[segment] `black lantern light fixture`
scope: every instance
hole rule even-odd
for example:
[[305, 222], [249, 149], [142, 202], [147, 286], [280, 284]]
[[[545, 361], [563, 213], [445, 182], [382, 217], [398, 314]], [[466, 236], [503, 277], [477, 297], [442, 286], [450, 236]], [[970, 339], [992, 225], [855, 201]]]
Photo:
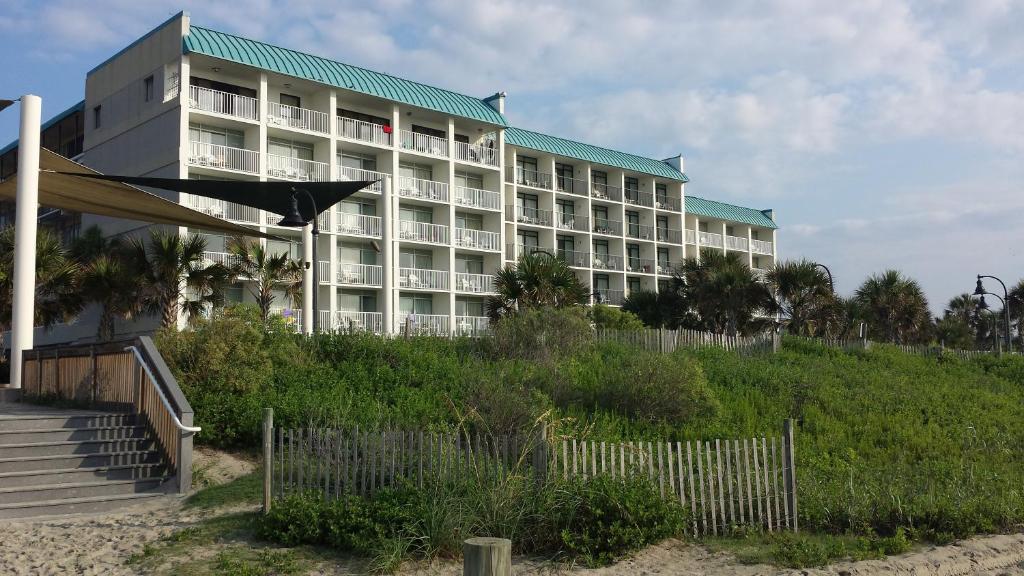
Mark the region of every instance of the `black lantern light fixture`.
[[[277, 225], [284, 227], [301, 228], [312, 222], [312, 262], [307, 264], [312, 270], [313, 277], [312, 296], [312, 309], [305, 312], [306, 322], [311, 322], [313, 333], [319, 333], [319, 312], [318, 303], [319, 281], [317, 253], [318, 238], [319, 232], [316, 203], [312, 195], [307, 190], [293, 187], [289, 209]], [[301, 192], [308, 200], [312, 207], [313, 218], [307, 219], [303, 217], [298, 205], [298, 196]]]
[[[1009, 305], [1009, 295], [1005, 283], [1000, 279], [994, 276], [988, 275], [982, 275], [978, 274], [974, 295], [979, 296], [984, 300], [984, 295], [989, 295], [994, 296], [1001, 301], [1003, 305], [1004, 321], [1004, 335], [1003, 333], [1005, 347], [1007, 351], [1011, 350], [1011, 313]], [[987, 292], [983, 284], [982, 278], [988, 278], [999, 282], [1003, 289], [1004, 294], [1001, 298], [998, 294]]]

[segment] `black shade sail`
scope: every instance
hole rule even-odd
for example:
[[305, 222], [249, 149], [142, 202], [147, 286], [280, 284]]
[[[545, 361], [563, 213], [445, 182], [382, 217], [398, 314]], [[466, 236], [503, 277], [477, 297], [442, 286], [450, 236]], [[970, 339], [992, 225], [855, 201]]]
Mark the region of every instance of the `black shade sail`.
[[301, 215], [307, 222], [339, 202], [370, 185], [376, 181], [302, 182], [272, 182], [229, 180], [201, 180], [74, 173], [76, 177], [119, 182], [127, 184], [180, 192], [240, 204], [283, 215], [289, 211], [291, 195], [297, 190], [306, 190], [315, 199], [317, 214], [312, 215], [312, 207], [303, 193], [298, 196], [298, 204]]

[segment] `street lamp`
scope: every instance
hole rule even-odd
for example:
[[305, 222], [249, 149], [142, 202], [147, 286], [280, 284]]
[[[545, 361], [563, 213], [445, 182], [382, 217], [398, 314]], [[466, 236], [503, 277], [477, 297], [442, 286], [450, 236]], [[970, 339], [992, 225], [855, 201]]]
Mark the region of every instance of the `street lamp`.
[[[1009, 298], [1008, 291], [1004, 282], [995, 276], [978, 274], [977, 279], [976, 288], [973, 294], [978, 296], [991, 295], [1000, 299], [1003, 303], [1003, 308], [1005, 319], [1004, 336], [1005, 346], [1007, 351], [1011, 351], [1011, 323], [1010, 319], [1011, 315], [1009, 307]], [[1004, 294], [1001, 298], [996, 294], [988, 292], [984, 288], [982, 278], [989, 278], [999, 282], [1003, 289]]]
[[318, 222], [318, 212], [314, 198], [307, 190], [292, 188], [293, 193], [290, 199], [290, 208], [278, 224], [279, 226], [301, 228], [311, 223], [301, 215], [298, 206], [298, 194], [302, 193], [309, 201], [313, 208], [312, 225], [312, 272], [313, 280], [311, 289], [312, 299], [312, 310], [307, 312], [306, 318], [311, 318], [312, 332], [319, 333], [319, 312], [318, 303], [319, 281], [317, 253], [317, 248], [319, 231]]
[[825, 270], [829, 280], [830, 289], [833, 293], [835, 292], [834, 287], [833, 277], [831, 272], [829, 268], [825, 265], [820, 263], [815, 262], [812, 264], [816, 267], [819, 267]]

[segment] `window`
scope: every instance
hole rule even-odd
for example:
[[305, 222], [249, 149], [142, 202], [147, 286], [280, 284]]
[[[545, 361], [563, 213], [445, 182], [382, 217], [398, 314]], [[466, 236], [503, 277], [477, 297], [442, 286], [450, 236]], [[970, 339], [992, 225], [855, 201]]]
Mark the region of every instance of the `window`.
[[339, 209], [341, 213], [371, 216], [376, 216], [376, 204], [371, 202], [361, 202], [357, 200], [344, 200], [339, 205]]
[[751, 233], [751, 238], [754, 240], [759, 240], [759, 231], [756, 230], [752, 230]]
[[753, 268], [758, 269], [762, 268], [761, 267], [760, 261], [760, 257], [753, 257], [752, 260], [752, 264]]
[[281, 105], [294, 107], [297, 108], [301, 107], [301, 101], [300, 97], [292, 95], [281, 93], [279, 97], [279, 102]]
[[399, 174], [402, 177], [406, 177], [415, 178], [423, 180], [432, 180], [432, 166], [429, 165], [404, 162], [400, 163]]
[[447, 137], [445, 131], [437, 129], [416, 125], [412, 125], [411, 130], [413, 133], [422, 134], [435, 137], [444, 139]]
[[101, 126], [101, 118], [102, 106], [94, 106], [93, 111], [94, 129], [99, 129]]
[[364, 244], [348, 243], [341, 243], [338, 249], [338, 257], [340, 261], [345, 264], [377, 265], [377, 252], [370, 246]]
[[538, 196], [533, 194], [517, 193], [517, 205], [523, 208], [534, 210], [538, 209]]
[[433, 210], [428, 208], [424, 208], [413, 206], [401, 206], [399, 210], [399, 216], [400, 220], [424, 223], [433, 223]]
[[534, 185], [538, 185], [538, 166], [537, 159], [532, 157], [522, 156], [517, 155], [516, 160], [517, 184]]
[[732, 226], [727, 226], [726, 229], [726, 234], [729, 236], [735, 236], [734, 231], [734, 227]]
[[659, 204], [663, 205], [667, 205], [667, 186], [664, 184], [656, 184], [655, 187], [656, 200]]
[[484, 302], [482, 299], [478, 298], [456, 297], [455, 310], [457, 316], [481, 317], [485, 316], [484, 309]]
[[640, 271], [641, 264], [640, 261], [640, 246], [636, 244], [626, 244], [626, 251], [628, 259], [628, 266], [634, 271]]
[[461, 171], [455, 171], [455, 183], [457, 187], [461, 187], [479, 189], [483, 189], [483, 179], [482, 175]]
[[410, 268], [426, 270], [433, 270], [433, 252], [429, 250], [411, 249], [401, 249], [399, 255], [399, 266], [403, 268]]
[[[253, 98], [257, 98], [257, 91], [254, 89], [235, 85], [194, 76], [190, 77], [190, 84], [194, 86], [215, 90], [229, 94], [238, 95]], [[232, 98], [222, 100], [227, 103], [233, 102]]]
[[517, 230], [517, 236], [518, 242], [520, 246], [524, 247], [524, 252], [529, 253], [539, 248], [539, 237], [537, 231], [525, 230]]
[[266, 251], [268, 255], [277, 255], [282, 254], [287, 255], [289, 259], [301, 261], [301, 248], [299, 244], [295, 242], [275, 240], [267, 240]]
[[626, 281], [627, 295], [637, 293], [642, 291], [640, 278], [632, 277], [628, 277]]
[[224, 289], [224, 294], [225, 302], [228, 303], [235, 304], [243, 302], [244, 296], [244, 289], [241, 283], [237, 283], [226, 286]]
[[574, 168], [570, 165], [560, 163], [556, 163], [555, 166], [557, 189], [561, 191], [573, 192], [573, 186], [574, 182], [573, 178], [574, 174]]
[[338, 107], [336, 110], [337, 115], [343, 117], [363, 122], [386, 126], [390, 126], [390, 120], [386, 118], [363, 113]]
[[483, 230], [483, 217], [479, 214], [456, 212], [456, 228], [461, 228], [475, 230]]
[[362, 290], [347, 290], [339, 292], [339, 308], [344, 311], [373, 312], [377, 312], [377, 296], [375, 292]]
[[656, 216], [656, 223], [657, 235], [658, 241], [669, 241], [668, 226], [668, 218], [664, 216]]
[[483, 256], [462, 254], [455, 254], [455, 272], [458, 273], [479, 274], [483, 274], [484, 264], [484, 260]]
[[609, 290], [610, 284], [608, 275], [604, 274], [595, 274], [593, 277], [593, 281], [594, 285], [593, 287], [595, 292], [600, 292]]
[[418, 314], [429, 315], [433, 314], [432, 299], [431, 295], [412, 294], [406, 293], [400, 293], [399, 306], [399, 312], [405, 314]]
[[639, 180], [634, 177], [625, 177], [625, 195], [627, 200], [635, 202], [639, 202]]
[[273, 138], [268, 139], [268, 154], [289, 158], [294, 158], [304, 160], [312, 160], [314, 152], [312, 145], [306, 143]]
[[556, 225], [565, 228], [575, 228], [575, 203], [570, 200], [557, 199], [556, 202]]
[[152, 100], [154, 95], [154, 76], [150, 75], [143, 80], [144, 88], [144, 101], [148, 102]]
[[453, 137], [454, 141], [462, 143], [469, 144], [470, 141], [468, 136], [460, 134], [455, 134]]
[[638, 212], [632, 211], [626, 211], [625, 216], [627, 224], [627, 234], [633, 237], [640, 237], [640, 232], [639, 228], [640, 222], [640, 216]]
[[670, 265], [670, 259], [669, 250], [666, 248], [657, 248], [657, 264], [661, 271], [662, 272], [667, 272]]
[[224, 146], [235, 148], [244, 148], [244, 133], [240, 131], [208, 126], [199, 124], [190, 124], [189, 132], [190, 134], [190, 141], [213, 145]]
[[[560, 258], [566, 259], [567, 256], [572, 256], [572, 253], [575, 252], [575, 241], [574, 237], [570, 236], [559, 235], [556, 238], [557, 251]], [[572, 263], [569, 259], [565, 261]]]
[[608, 207], [601, 205], [597, 205], [592, 208], [595, 227], [606, 227], [608, 222]]
[[593, 249], [595, 258], [600, 258], [601, 261], [607, 263], [609, 254], [609, 245], [608, 241], [604, 240], [594, 240], [593, 243]]
[[592, 183], [597, 184], [602, 186], [606, 186], [608, 182], [607, 173], [603, 171], [595, 171], [597, 170], [591, 172], [592, 178]]
[[344, 168], [349, 168], [359, 170], [377, 171], [377, 162], [375, 156], [357, 154], [349, 152], [338, 155], [338, 163]]
[[709, 228], [707, 222], [699, 222], [699, 231], [702, 232], [708, 232]]

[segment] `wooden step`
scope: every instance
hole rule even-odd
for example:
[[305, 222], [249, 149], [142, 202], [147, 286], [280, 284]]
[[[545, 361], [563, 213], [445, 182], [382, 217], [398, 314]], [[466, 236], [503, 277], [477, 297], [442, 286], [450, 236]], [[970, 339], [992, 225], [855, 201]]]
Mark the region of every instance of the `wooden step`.
[[146, 479], [134, 480], [98, 480], [82, 482], [74, 482], [28, 486], [0, 488], [0, 505], [89, 497], [108, 496], [154, 492], [164, 492], [165, 483], [171, 478], [165, 477], [155, 477]]
[[85, 468], [138, 464], [154, 464], [160, 462], [161, 458], [159, 453], [153, 449], [144, 451], [112, 453], [37, 456], [0, 458], [0, 473], [10, 472], [56, 470], [56, 469]]
[[147, 492], [130, 494], [85, 497], [22, 503], [0, 504], [0, 519], [10, 519], [62, 515], [119, 511], [129, 506], [148, 501], [164, 495], [159, 492]]
[[133, 426], [139, 423], [137, 415], [125, 413], [90, 412], [68, 411], [64, 415], [59, 411], [50, 411], [33, 414], [0, 414], [0, 431], [20, 431], [62, 428], [85, 428], [108, 427]]
[[63, 428], [20, 430], [0, 431], [0, 450], [9, 445], [39, 442], [80, 441], [91, 440], [120, 440], [144, 437], [146, 432], [145, 426], [137, 425], [135, 426], [100, 427], [74, 428]]
[[104, 480], [127, 480], [142, 479], [165, 476], [168, 468], [162, 463], [153, 464], [128, 464], [124, 465], [25, 471], [0, 473], [0, 487], [8, 488]]
[[0, 459], [7, 458], [39, 456], [70, 455], [103, 454], [144, 451], [153, 448], [154, 442], [149, 438], [137, 438], [136, 439], [114, 440], [97, 440], [46, 442], [35, 442], [0, 446]]

